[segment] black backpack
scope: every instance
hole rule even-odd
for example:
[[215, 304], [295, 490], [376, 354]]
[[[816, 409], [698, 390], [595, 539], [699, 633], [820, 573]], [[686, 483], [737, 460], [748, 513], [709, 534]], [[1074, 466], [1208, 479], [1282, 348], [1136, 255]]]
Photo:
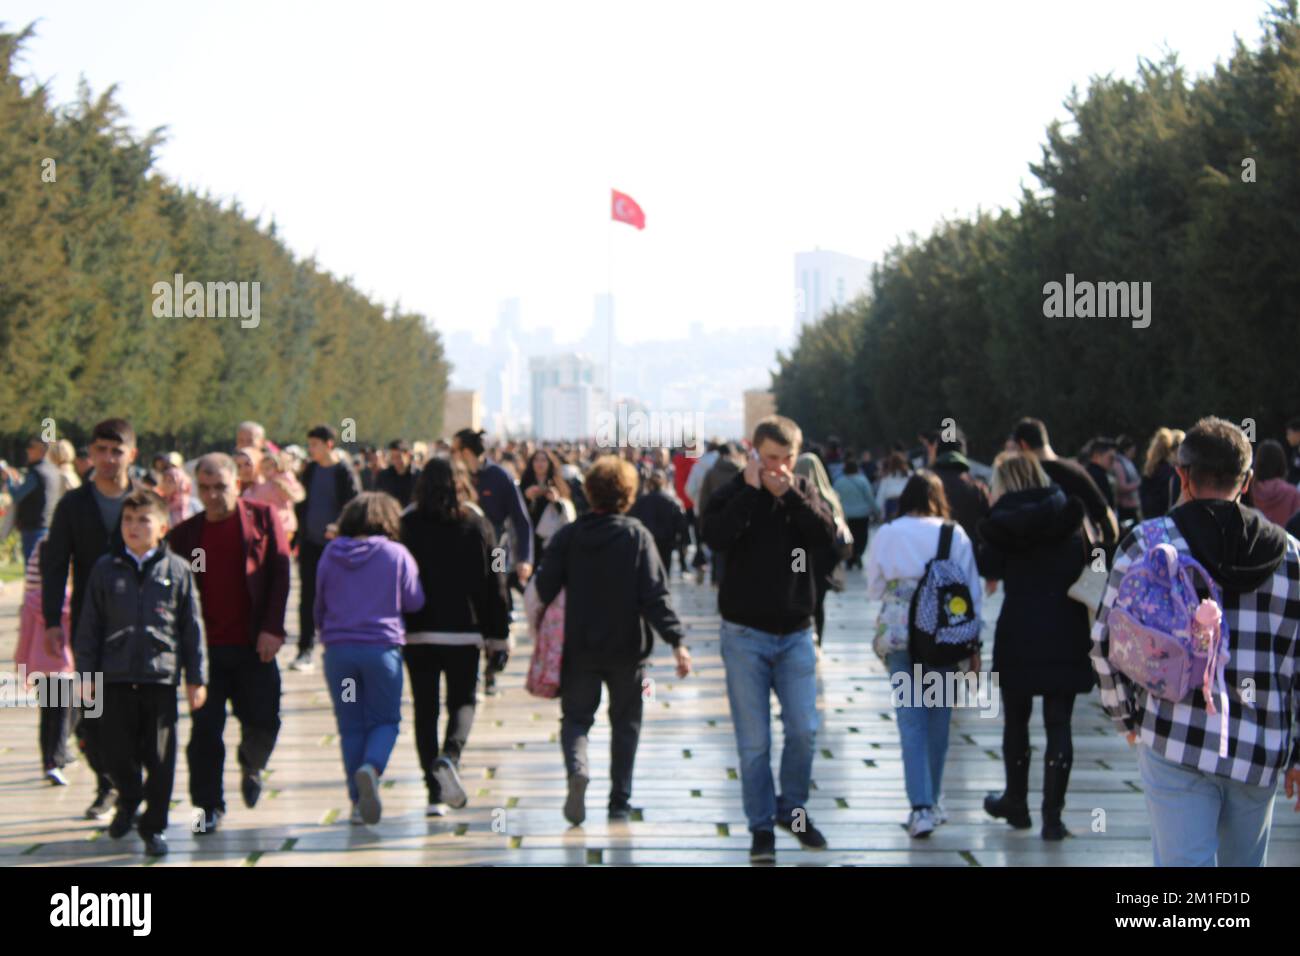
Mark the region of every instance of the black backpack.
[[945, 522], [941, 528], [937, 555], [927, 563], [924, 573], [913, 594], [909, 612], [909, 652], [912, 659], [933, 667], [945, 667], [970, 657], [980, 649], [981, 621], [975, 612], [973, 599], [961, 568], [949, 558], [955, 525], [951, 522]]

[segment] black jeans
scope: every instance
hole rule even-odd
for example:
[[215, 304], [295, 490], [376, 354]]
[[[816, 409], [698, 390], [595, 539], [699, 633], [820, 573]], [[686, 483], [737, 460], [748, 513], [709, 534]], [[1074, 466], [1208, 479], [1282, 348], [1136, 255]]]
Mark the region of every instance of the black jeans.
[[315, 640], [314, 605], [316, 589], [317, 568], [324, 549], [324, 545], [317, 545], [302, 538], [299, 543], [300, 600], [299, 609], [299, 633], [298, 648], [300, 653], [312, 650]]
[[237, 752], [241, 771], [248, 772], [264, 770], [275, 745], [280, 728], [281, 678], [277, 661], [262, 662], [253, 646], [217, 646], [209, 648], [209, 680], [207, 701], [193, 714], [190, 740], [187, 749], [191, 799], [194, 806], [206, 810], [224, 810], [223, 775], [226, 750], [223, 739], [227, 716], [227, 701], [241, 725], [241, 741]]
[[[1073, 760], [1071, 721], [1075, 697], [1073, 692], [1041, 695], [1043, 700], [1043, 719], [1046, 735], [1046, 762], [1063, 762], [1068, 767]], [[1003, 690], [1002, 697], [1004, 716], [1003, 748], [1006, 755], [1026, 755], [1030, 752], [1029, 723], [1032, 713], [1034, 695], [1019, 694]]]
[[102, 713], [99, 717], [93, 718], [87, 716], [87, 708], [77, 708], [74, 732], [79, 748], [89, 767], [96, 775], [97, 796], [106, 794], [116, 789], [102, 743], [102, 732], [103, 722]]
[[561, 682], [561, 744], [567, 773], [590, 776], [588, 757], [588, 735], [600, 704], [602, 683], [608, 688], [610, 696], [609, 716], [611, 727], [610, 808], [627, 805], [630, 799], [633, 771], [643, 711], [644, 661], [637, 661], [616, 665], [591, 665], [566, 657], [562, 665]]
[[847, 566], [851, 568], [863, 566], [861, 560], [867, 546], [870, 523], [870, 518], [845, 519], [854, 539], [851, 555]]
[[[76, 718], [76, 708], [67, 700], [61, 700], [59, 704], [52, 706], [42, 705], [39, 709], [39, 742], [43, 770], [65, 767], [73, 761], [66, 745]], [[70, 694], [69, 686], [71, 682], [50, 678], [47, 683], [51, 693]]]
[[[409, 673], [414, 705], [415, 742], [431, 802], [439, 802], [439, 788], [433, 776], [434, 765], [441, 754], [458, 767], [475, 717], [479, 648], [472, 645], [406, 644], [402, 651]], [[448, 719], [440, 755], [438, 725], [440, 713], [440, 687], [443, 674], [446, 678], [446, 704]]]
[[[106, 684], [103, 690], [103, 713], [98, 720], [102, 753], [118, 791], [118, 813], [130, 817], [143, 801], [146, 807], [138, 828], [144, 838], [166, 830], [174, 779], [176, 758], [177, 688], [170, 684]], [[142, 770], [147, 774], [142, 783]]]

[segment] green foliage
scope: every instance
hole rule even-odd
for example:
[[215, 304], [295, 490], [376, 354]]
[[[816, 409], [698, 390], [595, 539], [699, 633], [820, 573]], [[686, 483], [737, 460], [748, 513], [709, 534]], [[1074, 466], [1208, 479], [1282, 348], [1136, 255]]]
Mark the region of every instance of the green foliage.
[[[238, 209], [176, 187], [151, 171], [161, 132], [132, 137], [111, 89], [96, 98], [83, 85], [76, 103], [59, 110], [50, 105], [47, 89], [22, 78], [15, 68], [31, 27], [17, 34], [0, 32], [0, 378], [0, 434], [29, 434], [53, 417], [61, 432], [80, 437], [95, 421], [114, 414], [128, 417], [142, 436], [191, 449], [229, 444], [241, 419], [261, 420], [272, 437], [301, 441], [313, 424], [354, 419], [358, 442], [438, 434], [449, 371], [439, 336], [423, 316], [371, 301], [350, 283], [293, 256], [276, 237], [274, 223], [264, 228]], [[189, 282], [260, 282], [260, 325], [245, 329], [238, 318], [155, 318], [153, 286], [179, 273]], [[55, 159], [55, 182], [43, 181], [44, 159]]]
[[[774, 384], [778, 407], [815, 439], [834, 433], [856, 444], [907, 441], [951, 415], [966, 429], [974, 453], [985, 458], [997, 451], [1015, 418], [1029, 414], [1046, 420], [1056, 446], [1067, 454], [1098, 433], [1146, 435], [1161, 425], [1185, 428], [1204, 414], [1255, 419], [1260, 436], [1279, 433], [1286, 418], [1300, 413], [1295, 387], [1295, 317], [1300, 311], [1300, 169], [1300, 25], [1294, 0], [1271, 10], [1258, 49], [1242, 45], [1210, 75], [1190, 83], [1174, 57], [1140, 64], [1135, 80], [1095, 78], [1082, 98], [1074, 92], [1066, 102], [1071, 120], [1049, 126], [1040, 162], [1030, 166], [1043, 188], [1023, 194], [1015, 210], [939, 225], [929, 237], [893, 248], [874, 273], [869, 296], [805, 329], [790, 356], [782, 356]], [[1151, 282], [1151, 326], [1139, 330], [1121, 318], [1045, 318], [1043, 285], [1063, 281], [1069, 272], [1079, 281]], [[1255, 160], [1255, 182], [1242, 181], [1245, 158]], [[852, 355], [828, 345], [856, 342]]]

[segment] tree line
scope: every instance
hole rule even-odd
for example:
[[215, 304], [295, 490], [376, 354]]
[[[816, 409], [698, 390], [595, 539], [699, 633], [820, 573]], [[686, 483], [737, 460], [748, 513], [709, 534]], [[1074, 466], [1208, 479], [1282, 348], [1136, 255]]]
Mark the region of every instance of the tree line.
[[[789, 354], [780, 354], [773, 386], [778, 407], [819, 439], [832, 434], [858, 446], [877, 447], [940, 428], [944, 418], [955, 418], [968, 435], [973, 453], [986, 459], [1000, 449], [1013, 421], [1027, 414], [1046, 420], [1057, 448], [1069, 453], [1097, 434], [1147, 436], [1160, 425], [1185, 428], [1206, 413], [1255, 422], [1261, 438], [1280, 434], [1287, 419], [1298, 414], [1296, 322], [1300, 307], [1300, 31], [1295, 0], [1287, 0], [1264, 17], [1262, 40], [1252, 48], [1238, 39], [1230, 59], [1208, 75], [1189, 79], [1175, 56], [1140, 63], [1135, 79], [1098, 77], [1066, 99], [1069, 120], [1049, 125], [1040, 160], [1029, 167], [1042, 188], [1023, 190], [1016, 207], [940, 223], [929, 236], [898, 243], [873, 270], [868, 293], [805, 328]], [[1047, 301], [1063, 287], [1110, 282], [1149, 284], [1149, 323], [1055, 308]]]
[[[303, 441], [310, 425], [353, 419], [358, 442], [439, 434], [449, 369], [440, 337], [425, 316], [371, 299], [312, 260], [295, 257], [278, 237], [274, 221], [264, 225], [240, 208], [177, 186], [152, 170], [163, 131], [134, 135], [111, 88], [96, 97], [83, 83], [74, 104], [52, 105], [48, 87], [19, 74], [21, 52], [33, 29], [5, 33], [0, 23], [0, 374], [0, 435], [13, 439], [41, 433], [44, 421], [53, 419], [59, 436], [81, 441], [96, 420], [116, 415], [130, 418], [146, 446], [194, 451], [231, 444], [239, 421], [260, 420], [273, 438]], [[166, 316], [154, 288], [180, 274], [186, 283], [257, 283], [259, 322], [230, 317]]]

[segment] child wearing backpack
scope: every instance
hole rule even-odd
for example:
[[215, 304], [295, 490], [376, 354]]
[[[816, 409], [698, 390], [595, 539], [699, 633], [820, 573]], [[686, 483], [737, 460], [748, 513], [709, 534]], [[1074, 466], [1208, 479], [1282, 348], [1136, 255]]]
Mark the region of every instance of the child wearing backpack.
[[[923, 839], [948, 818], [940, 802], [953, 702], [916, 706], [916, 698], [922, 697], [919, 685], [926, 674], [937, 673], [946, 688], [951, 670], [979, 670], [981, 587], [971, 540], [961, 528], [950, 521], [948, 505], [940, 478], [924, 469], [910, 476], [899, 497], [899, 516], [883, 526], [877, 534], [867, 563], [868, 598], [883, 600], [872, 647], [889, 671], [902, 750], [906, 788], [911, 810], [907, 825], [910, 836]], [[938, 639], [953, 638], [946, 649], [935, 649], [936, 610], [939, 615]], [[944, 661], [932, 664], [923, 657]]]
[[1135, 744], [1150, 818], [1155, 866], [1262, 866], [1265, 860], [1278, 777], [1284, 772], [1287, 796], [1300, 798], [1300, 752], [1291, 736], [1297, 710], [1295, 679], [1300, 642], [1300, 542], [1239, 501], [1251, 483], [1251, 446], [1238, 426], [1218, 418], [1203, 418], [1188, 432], [1176, 455], [1183, 502], [1166, 515], [1141, 523], [1120, 544], [1092, 633], [1092, 661], [1099, 678], [1103, 705], [1129, 743]]

